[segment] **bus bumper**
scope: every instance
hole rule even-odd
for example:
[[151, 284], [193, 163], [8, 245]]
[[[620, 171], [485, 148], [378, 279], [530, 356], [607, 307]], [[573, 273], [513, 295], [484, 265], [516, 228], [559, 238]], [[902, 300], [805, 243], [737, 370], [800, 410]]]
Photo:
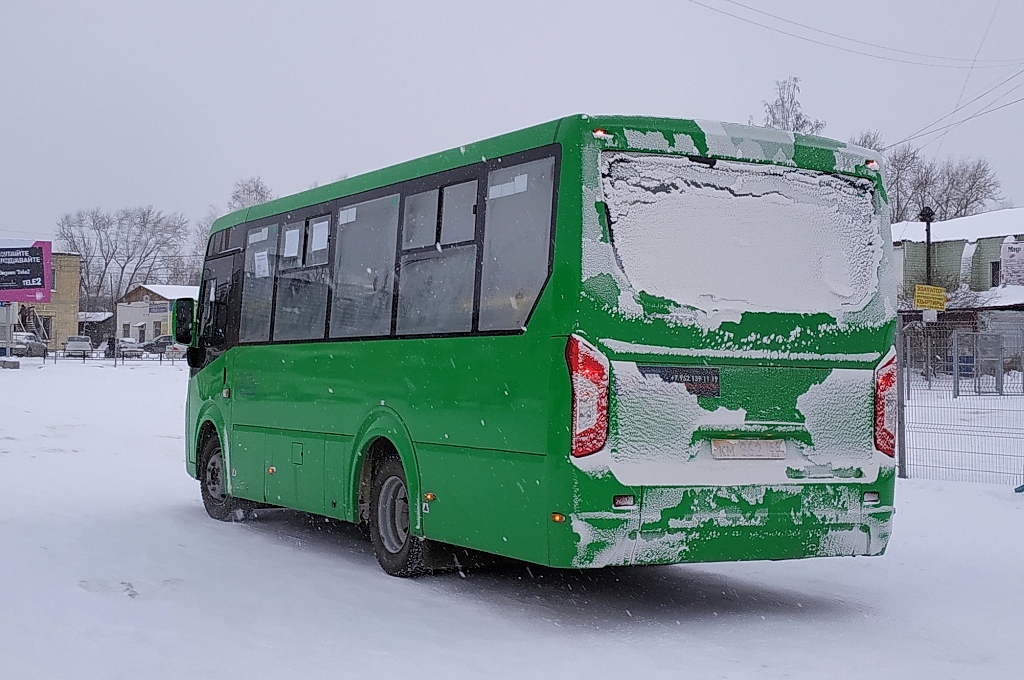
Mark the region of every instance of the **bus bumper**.
[[[815, 484], [776, 486], [713, 487], [641, 487], [638, 502], [634, 507], [569, 513], [565, 523], [552, 530], [550, 548], [552, 566], [587, 568], [622, 565], [641, 565], [750, 560], [777, 560], [824, 556], [879, 555], [884, 553], [892, 527], [894, 473], [886, 468], [873, 484]], [[865, 493], [877, 493], [877, 501], [870, 496], [866, 503]]]

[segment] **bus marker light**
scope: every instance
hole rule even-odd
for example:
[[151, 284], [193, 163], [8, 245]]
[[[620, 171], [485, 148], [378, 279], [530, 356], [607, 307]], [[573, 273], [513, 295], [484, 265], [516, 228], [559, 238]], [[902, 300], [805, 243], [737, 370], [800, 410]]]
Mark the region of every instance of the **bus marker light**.
[[633, 495], [615, 495], [613, 498], [613, 507], [618, 508], [635, 507], [635, 499]]
[[564, 523], [566, 519], [565, 515], [561, 513], [556, 512], [551, 515], [553, 522], [558, 523]]
[[602, 129], [597, 129], [593, 131], [593, 136], [598, 139], [601, 139], [607, 141], [614, 141], [614, 136]]
[[866, 161], [866, 168], [876, 171], [880, 170], [880, 165], [877, 161], [873, 160]]
[[875, 491], [868, 491], [864, 493], [863, 500], [865, 504], [875, 504], [879, 503], [879, 492]]
[[275, 467], [272, 466], [267, 468], [267, 472], [272, 475], [276, 473], [276, 467]]
[[432, 493], [433, 492], [429, 492], [424, 494], [424, 499], [429, 502], [436, 500], [436, 494]]

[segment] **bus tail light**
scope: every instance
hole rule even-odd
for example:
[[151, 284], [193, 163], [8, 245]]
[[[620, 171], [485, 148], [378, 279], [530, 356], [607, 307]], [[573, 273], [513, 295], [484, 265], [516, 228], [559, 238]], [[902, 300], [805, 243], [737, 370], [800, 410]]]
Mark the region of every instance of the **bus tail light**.
[[895, 456], [895, 444], [898, 412], [896, 387], [897, 379], [897, 359], [893, 357], [876, 370], [874, 414], [875, 428], [875, 447], [886, 455]]
[[591, 454], [601, 449], [607, 441], [608, 429], [608, 406], [610, 375], [609, 361], [598, 349], [576, 335], [570, 335], [566, 350], [566, 356], [572, 384], [572, 456], [579, 457]]

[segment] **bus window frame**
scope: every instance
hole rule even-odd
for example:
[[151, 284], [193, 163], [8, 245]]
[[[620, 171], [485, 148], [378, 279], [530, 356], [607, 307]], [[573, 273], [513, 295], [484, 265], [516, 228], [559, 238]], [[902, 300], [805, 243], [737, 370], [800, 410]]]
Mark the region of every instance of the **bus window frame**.
[[[267, 341], [243, 342], [238, 338], [232, 346], [281, 345], [326, 342], [464, 337], [486, 337], [520, 335], [525, 333], [553, 276], [561, 174], [562, 144], [554, 143], [393, 183], [323, 202], [241, 223], [224, 231], [239, 230], [243, 235], [252, 229], [276, 223], [280, 225], [278, 251], [280, 259], [286, 225], [300, 221], [304, 223], [301, 253], [305, 256], [305, 240], [310, 220], [326, 215], [330, 217], [328, 263], [310, 267], [327, 267], [329, 281], [323, 337], [294, 340], [273, 340], [277, 318], [276, 311], [281, 268], [275, 267], [269, 337]], [[436, 244], [404, 250], [402, 240], [406, 197], [426, 191], [439, 191], [437, 229], [440, 229], [443, 207], [443, 190], [447, 187], [477, 180], [476, 226], [473, 240], [441, 245], [442, 250], [473, 244], [477, 247], [474, 280], [472, 325], [469, 331], [405, 334], [397, 333], [397, 326], [402, 254], [436, 249]], [[479, 331], [488, 176], [493, 171], [549, 157], [553, 159], [553, 174], [550, 213], [547, 272], [521, 329]], [[395, 271], [390, 314], [390, 332], [385, 335], [366, 335], [330, 338], [330, 320], [333, 303], [338, 221], [337, 212], [357, 204], [394, 194], [399, 196], [398, 228], [393, 266]], [[218, 232], [210, 236], [208, 253], [215, 248], [215, 242], [226, 244], [235, 242], [232, 235], [223, 236]], [[233, 252], [235, 247], [205, 257], [204, 263]], [[244, 260], [247, 245], [243, 236], [239, 249]], [[283, 271], [291, 271], [307, 268], [304, 264]], [[239, 295], [238, 314], [244, 313]]]

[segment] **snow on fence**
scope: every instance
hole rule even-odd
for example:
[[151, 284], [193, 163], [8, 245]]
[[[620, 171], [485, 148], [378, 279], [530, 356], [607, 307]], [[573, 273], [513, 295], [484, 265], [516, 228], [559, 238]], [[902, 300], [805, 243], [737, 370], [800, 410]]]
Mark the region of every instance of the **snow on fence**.
[[898, 341], [902, 374], [902, 389], [899, 396], [905, 431], [902, 469], [907, 476], [958, 481], [971, 481], [1016, 485], [1024, 482], [1024, 375], [1021, 370], [1024, 351], [1024, 327], [1013, 333], [978, 333], [971, 325], [959, 322], [921, 323], [904, 321]]

